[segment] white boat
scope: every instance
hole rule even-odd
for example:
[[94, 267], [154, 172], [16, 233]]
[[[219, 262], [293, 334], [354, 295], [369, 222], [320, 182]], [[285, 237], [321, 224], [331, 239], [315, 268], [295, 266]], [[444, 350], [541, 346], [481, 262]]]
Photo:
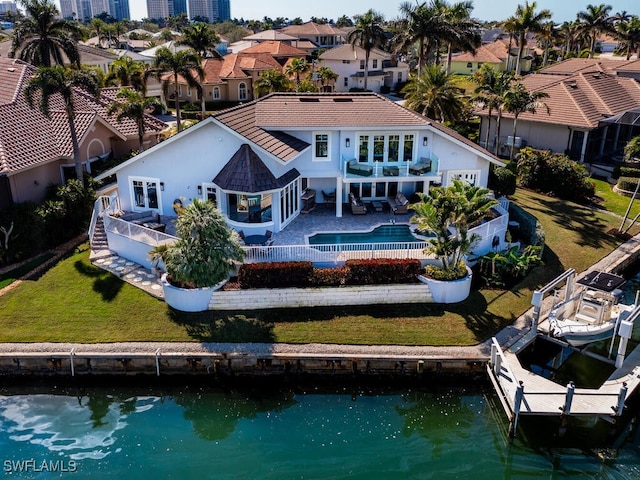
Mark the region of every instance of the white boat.
[[627, 318], [634, 309], [634, 305], [627, 305], [619, 302], [623, 292], [618, 288], [626, 281], [623, 277], [609, 273], [596, 271], [588, 274], [577, 282], [583, 287], [578, 294], [567, 300], [554, 306], [549, 314], [550, 333], [555, 337], [564, 339], [568, 343], [574, 346], [579, 346], [612, 337], [619, 322]]

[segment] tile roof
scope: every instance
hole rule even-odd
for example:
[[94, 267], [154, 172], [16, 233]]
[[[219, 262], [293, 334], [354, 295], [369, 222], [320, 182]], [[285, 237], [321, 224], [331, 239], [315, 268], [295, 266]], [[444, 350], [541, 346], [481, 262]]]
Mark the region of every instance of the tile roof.
[[[542, 99], [550, 109], [550, 115], [546, 113], [545, 109], [538, 109], [536, 114], [526, 113], [520, 114], [519, 119], [536, 122], [587, 128], [595, 128], [602, 119], [622, 112], [640, 106], [640, 83], [631, 78], [620, 77], [599, 72], [581, 72], [571, 76], [557, 75], [530, 75], [523, 77], [522, 81], [529, 91], [545, 91], [550, 97]], [[503, 115], [507, 118], [513, 116], [505, 112]]]
[[290, 57], [303, 57], [306, 55], [305, 51], [294, 47], [281, 41], [268, 40], [270, 41], [264, 41], [242, 51], [241, 55], [252, 54], [259, 54], [264, 53], [269, 54], [275, 57], [281, 57], [285, 56]]
[[[352, 60], [365, 59], [366, 53], [364, 49], [358, 46], [354, 46], [350, 44], [345, 44], [328, 49], [318, 57], [322, 60]], [[390, 59], [391, 55], [378, 49], [372, 49], [370, 53], [370, 59]]]
[[216, 176], [212, 182], [225, 190], [238, 192], [255, 193], [278, 189], [283, 187], [301, 175], [295, 168], [290, 170], [280, 177], [276, 178], [256, 153], [251, 148], [248, 144], [243, 144]]
[[213, 116], [215, 119], [229, 128], [235, 131], [247, 139], [283, 161], [288, 161], [293, 159], [311, 145], [304, 141], [280, 131], [269, 131], [261, 127], [256, 124], [256, 106], [258, 102], [256, 101], [225, 110]]
[[636, 61], [619, 60], [607, 58], [572, 58], [540, 69], [538, 73], [545, 74], [571, 75], [583, 71], [598, 71], [611, 74], [615, 73], [616, 69], [621, 68]]
[[455, 55], [452, 59], [453, 62], [476, 62], [497, 63], [501, 63], [505, 61], [507, 57], [508, 46], [500, 41], [496, 41], [482, 46], [477, 49], [475, 55], [469, 52], [466, 52], [459, 55]]
[[295, 40], [298, 38], [282, 32], [274, 30], [267, 30], [255, 34], [244, 37], [243, 40], [250, 40], [263, 41], [267, 40], [286, 41]]
[[375, 93], [358, 93], [309, 94], [287, 93], [276, 93], [266, 96], [258, 102], [255, 115], [257, 124], [265, 128], [290, 128], [302, 126], [309, 127], [384, 127], [396, 126], [400, 127], [425, 125], [429, 124], [430, 120], [407, 109]]
[[[27, 81], [35, 72], [35, 67], [18, 60], [0, 58], [0, 128], [0, 174], [12, 174], [59, 158], [72, 156], [72, 147], [68, 122], [61, 97], [55, 96], [51, 98], [50, 109], [50, 118], [45, 117], [39, 110], [30, 108], [25, 99], [23, 91]], [[99, 101], [79, 89], [75, 91], [74, 102], [76, 113], [75, 123], [78, 139], [81, 140], [89, 135], [97, 120], [113, 130], [115, 135], [124, 138], [137, 138], [137, 126], [134, 120], [128, 119], [118, 122], [114, 115], [110, 116], [106, 114], [107, 106], [114, 100], [117, 89], [104, 89]], [[146, 131], [159, 131], [165, 129], [167, 125], [148, 115], [146, 122]]]
[[282, 28], [281, 32], [298, 37], [306, 35], [345, 35], [346, 31], [328, 24], [318, 24], [314, 22], [307, 22], [301, 25], [292, 25]]

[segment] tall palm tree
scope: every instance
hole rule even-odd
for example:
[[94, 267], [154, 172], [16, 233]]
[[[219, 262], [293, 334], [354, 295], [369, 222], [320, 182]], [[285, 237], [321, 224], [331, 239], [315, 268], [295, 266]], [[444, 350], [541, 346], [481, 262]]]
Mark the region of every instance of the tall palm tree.
[[447, 121], [453, 122], [462, 118], [465, 111], [465, 103], [463, 97], [464, 89], [456, 86], [452, 75], [448, 74], [438, 65], [430, 65], [425, 68], [420, 76], [412, 76], [402, 90], [405, 96], [405, 106], [410, 109], [428, 117], [442, 122]]
[[472, 78], [479, 86], [474, 90], [476, 101], [484, 105], [488, 110], [488, 119], [487, 130], [485, 134], [485, 148], [488, 149], [489, 143], [490, 126], [492, 115], [492, 110], [495, 109], [497, 113], [496, 128], [496, 138], [494, 154], [497, 154], [498, 145], [500, 136], [502, 113], [504, 106], [504, 96], [510, 89], [512, 84], [515, 79], [515, 75], [513, 71], [509, 71], [497, 72], [492, 66], [485, 64], [476, 72]]
[[255, 96], [260, 97], [273, 92], [283, 92], [290, 91], [292, 88], [291, 83], [285, 74], [275, 69], [272, 69], [261, 72], [258, 78], [253, 83]]
[[396, 34], [393, 39], [395, 46], [396, 53], [403, 51], [406, 53], [413, 45], [417, 44], [417, 75], [421, 76], [423, 67], [428, 59], [431, 48], [431, 38], [435, 30], [436, 17], [434, 9], [429, 7], [425, 2], [414, 5], [408, 1], [400, 4], [399, 10], [403, 16], [399, 23]]
[[156, 108], [164, 108], [164, 104], [154, 97], [147, 97], [141, 92], [128, 88], [121, 88], [116, 95], [116, 101], [110, 104], [106, 110], [109, 115], [117, 114], [116, 118], [120, 122], [127, 118], [131, 119], [135, 121], [138, 129], [139, 147], [141, 153], [144, 149], [143, 145], [145, 130], [145, 116]]
[[[317, 77], [321, 84], [321, 91], [325, 91], [325, 87], [328, 82], [334, 82], [338, 79], [339, 75], [333, 71], [330, 67], [322, 66], [316, 71]], [[329, 87], [329, 91], [331, 91], [331, 87]]]
[[288, 76], [294, 76], [296, 85], [296, 89], [299, 91], [301, 79], [301, 75], [308, 71], [311, 66], [305, 59], [298, 58], [294, 58], [284, 69], [284, 74]]
[[178, 92], [179, 79], [181, 78], [186, 82], [189, 87], [196, 89], [201, 96], [204, 97], [202, 89], [196, 77], [200, 78], [204, 78], [204, 72], [201, 65], [200, 58], [194, 50], [190, 49], [173, 53], [168, 47], [162, 47], [157, 50], [153, 68], [153, 72], [162, 84], [162, 89], [164, 98], [168, 98], [169, 88], [172, 84], [175, 89], [174, 93], [175, 97], [174, 103], [176, 111], [177, 125], [177, 133], [181, 132], [180, 102]]
[[626, 60], [630, 59], [632, 51], [637, 51], [640, 46], [640, 18], [634, 15], [629, 18], [629, 21], [622, 21], [616, 24], [616, 36], [624, 45], [626, 53]]
[[65, 56], [69, 62], [79, 67], [80, 63], [77, 41], [83, 37], [83, 30], [79, 23], [60, 19], [58, 10], [52, 0], [21, 0], [21, 3], [28, 15], [15, 26], [11, 50], [8, 56], [13, 59], [18, 52], [20, 59], [37, 66], [50, 67], [55, 64], [63, 65]]
[[545, 66], [547, 65], [549, 56], [549, 51], [558, 37], [556, 33], [556, 26], [553, 21], [543, 22], [542, 29], [538, 35], [538, 42], [539, 46], [543, 49], [543, 58], [542, 65]]
[[609, 15], [612, 8], [610, 5], [601, 4], [596, 6], [589, 4], [586, 10], [578, 12], [577, 17], [580, 24], [580, 30], [590, 38], [589, 54], [589, 58], [593, 58], [595, 51], [595, 44], [598, 36], [604, 32], [614, 33], [613, 17]]
[[475, 54], [476, 48], [481, 45], [481, 38], [478, 33], [481, 25], [470, 17], [473, 10], [473, 1], [461, 1], [450, 5], [446, 0], [433, 0], [433, 6], [439, 14], [442, 19], [442, 23], [441, 40], [447, 44], [447, 54], [446, 73], [450, 73], [453, 50], [455, 48]]
[[66, 68], [58, 65], [51, 67], [40, 67], [28, 82], [24, 91], [26, 101], [31, 108], [35, 108], [36, 100], [40, 110], [46, 117], [50, 117], [50, 104], [53, 98], [60, 96], [63, 102], [65, 112], [67, 116], [72, 144], [73, 158], [75, 165], [75, 171], [77, 179], [86, 183], [84, 178], [75, 123], [75, 113], [74, 96], [76, 88], [81, 88], [97, 98], [100, 92], [100, 85], [94, 71], [87, 69], [78, 70]]
[[507, 58], [505, 68], [507, 70], [513, 70], [512, 53], [512, 47], [514, 39], [517, 33], [518, 25], [517, 19], [513, 15], [505, 20], [502, 24], [502, 28], [509, 34], [509, 41], [507, 53]]
[[209, 24], [202, 22], [197, 22], [184, 28], [182, 32], [182, 38], [175, 43], [192, 48], [203, 59], [210, 56], [213, 57], [220, 57], [220, 54], [216, 51], [215, 46], [220, 42], [220, 38]]
[[512, 143], [510, 153], [510, 160], [513, 160], [515, 140], [517, 132], [517, 121], [521, 113], [531, 113], [535, 114], [538, 108], [544, 107], [549, 115], [550, 110], [547, 104], [540, 100], [549, 96], [546, 92], [540, 91], [528, 91], [522, 83], [518, 82], [514, 87], [507, 92], [504, 97], [504, 109], [514, 115], [512, 139], [514, 139]]
[[368, 79], [369, 59], [371, 51], [375, 48], [382, 47], [386, 42], [387, 38], [383, 27], [384, 17], [373, 9], [369, 9], [364, 15], [355, 15], [355, 27], [347, 36], [347, 42], [354, 46], [359, 46], [365, 50], [364, 90], [368, 90]]
[[515, 12], [516, 30], [518, 34], [518, 41], [519, 49], [516, 67], [516, 74], [520, 76], [521, 70], [521, 65], [524, 49], [527, 42], [526, 37], [528, 33], [540, 33], [543, 29], [543, 21], [551, 19], [552, 15], [551, 11], [546, 9], [536, 12], [537, 3], [534, 0], [531, 4], [526, 0], [524, 6], [519, 4]]

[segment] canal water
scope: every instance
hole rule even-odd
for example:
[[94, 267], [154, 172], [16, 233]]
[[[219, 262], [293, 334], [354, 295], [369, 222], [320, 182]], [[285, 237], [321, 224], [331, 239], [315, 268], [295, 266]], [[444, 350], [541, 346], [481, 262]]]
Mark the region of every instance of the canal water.
[[226, 389], [192, 387], [167, 391], [151, 388], [24, 389], [20, 391], [0, 391], [0, 463], [4, 476], [13, 478], [162, 479], [407, 479], [497, 479], [565, 478], [640, 479], [640, 440], [628, 421], [615, 435], [607, 423], [571, 425], [563, 436], [554, 422], [524, 421], [515, 440], [506, 438], [506, 419], [493, 393], [483, 387], [464, 388], [456, 387], [405, 389], [398, 391], [345, 388], [325, 389], [278, 388]]

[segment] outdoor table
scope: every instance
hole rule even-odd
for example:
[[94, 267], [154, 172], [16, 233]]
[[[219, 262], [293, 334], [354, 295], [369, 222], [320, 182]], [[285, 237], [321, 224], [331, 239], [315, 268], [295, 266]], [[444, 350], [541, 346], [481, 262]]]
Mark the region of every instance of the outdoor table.
[[256, 234], [257, 235], [253, 235], [245, 236], [244, 240], [245, 244], [250, 246], [263, 245], [267, 242], [268, 238], [264, 235]]
[[166, 225], [158, 222], [147, 222], [142, 224], [145, 227], [156, 231], [163, 232], [165, 231]]
[[372, 201], [371, 204], [375, 212], [382, 212], [383, 210], [383, 203], [379, 201]]

